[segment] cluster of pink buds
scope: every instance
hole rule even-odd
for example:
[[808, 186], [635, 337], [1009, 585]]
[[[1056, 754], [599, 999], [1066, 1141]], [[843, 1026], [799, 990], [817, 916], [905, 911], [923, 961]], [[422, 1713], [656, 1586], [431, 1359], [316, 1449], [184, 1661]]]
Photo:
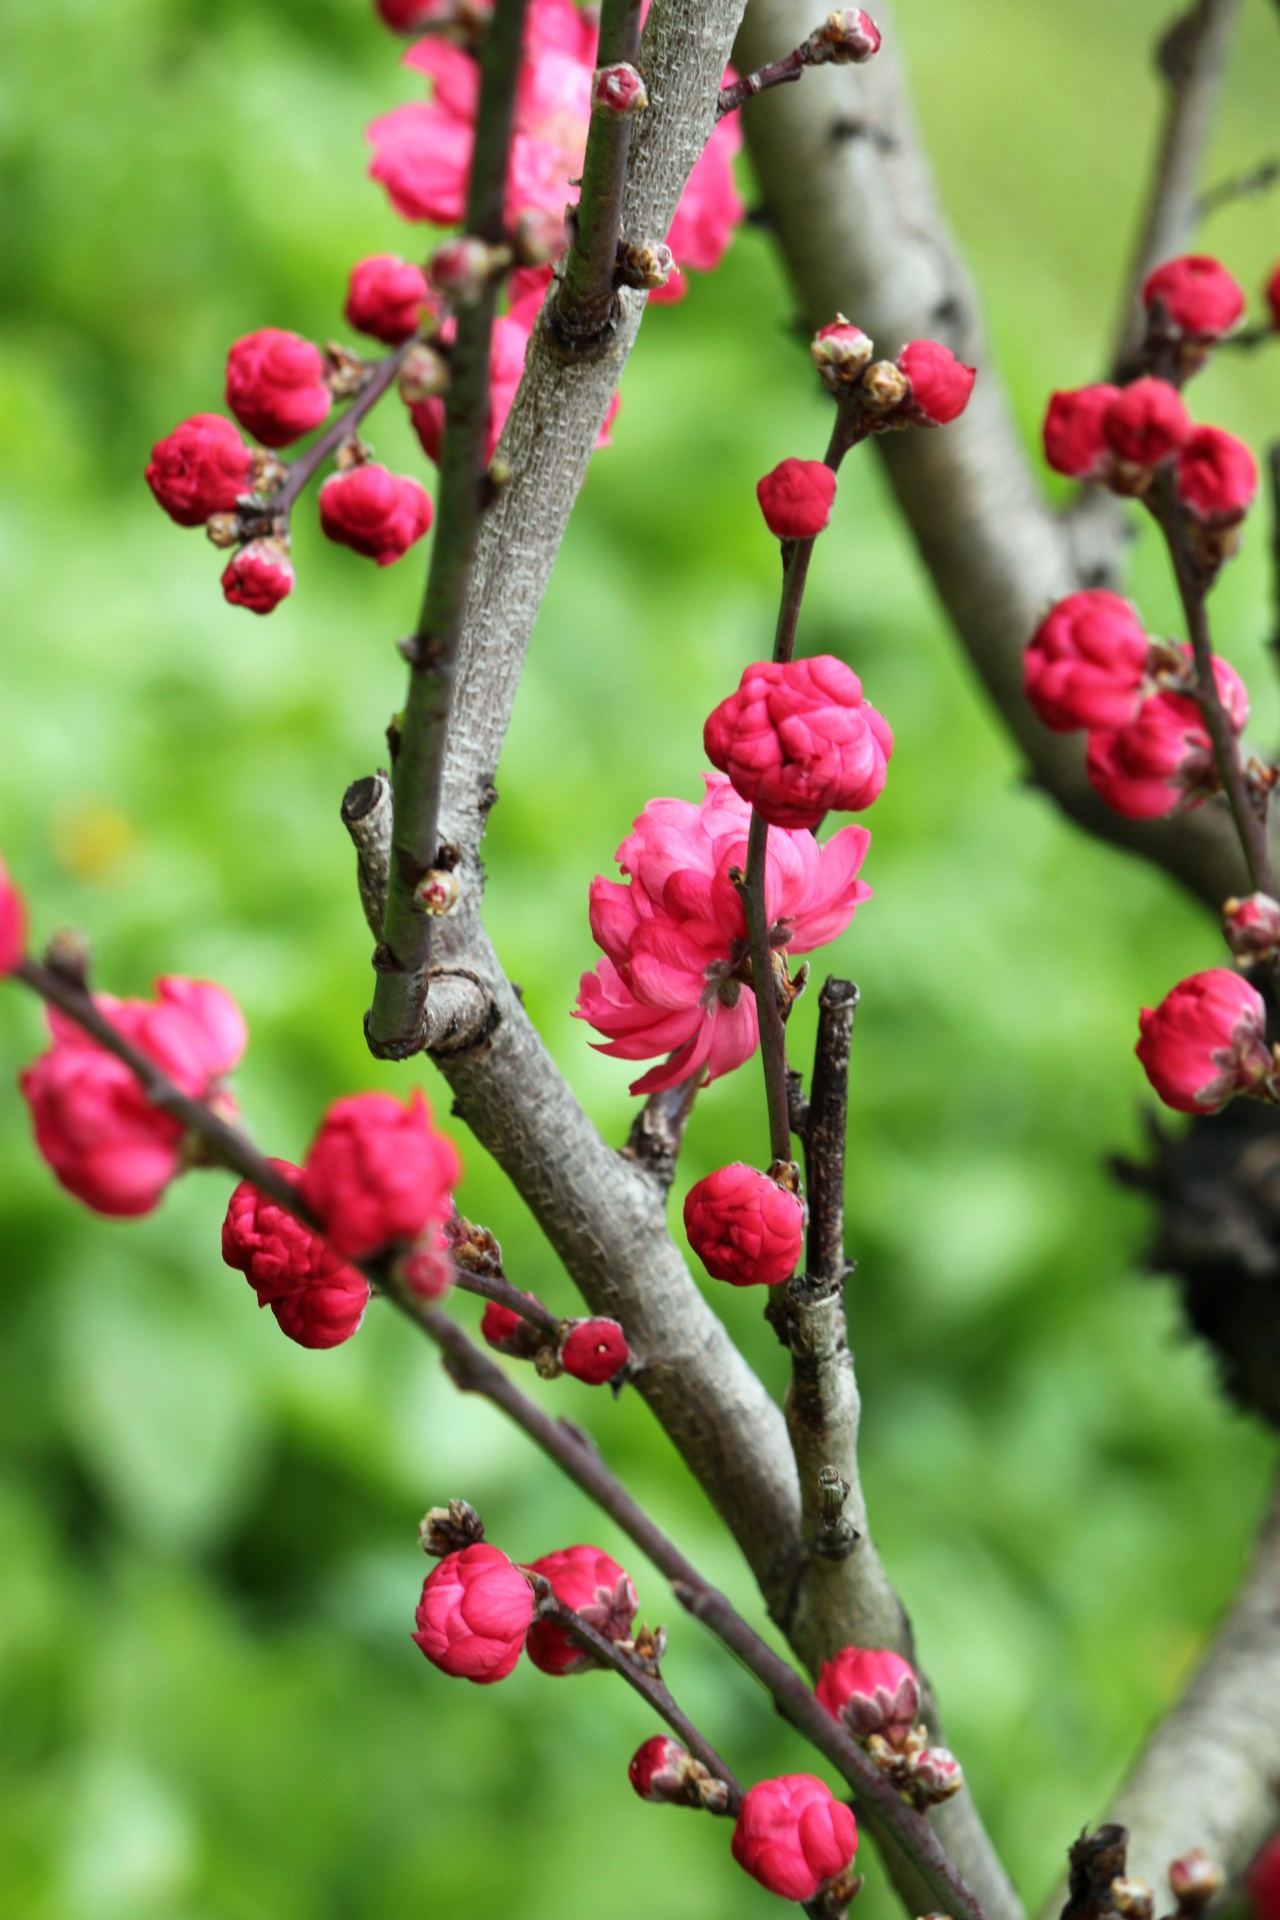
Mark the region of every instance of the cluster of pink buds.
[[[1212, 742], [1194, 693], [1195, 677], [1191, 651], [1150, 637], [1131, 603], [1106, 590], [1089, 590], [1070, 595], [1051, 610], [1034, 633], [1024, 656], [1024, 693], [1044, 723], [1056, 731], [1084, 730], [1089, 735], [1085, 769], [1091, 785], [1114, 811], [1132, 819], [1158, 818], [1198, 804], [1221, 788]], [[1246, 686], [1225, 660], [1214, 658], [1214, 680], [1231, 729], [1238, 737], [1249, 720]]]
[[618, 1321], [603, 1317], [560, 1320], [554, 1333], [507, 1306], [490, 1300], [481, 1320], [481, 1334], [490, 1347], [511, 1357], [533, 1361], [542, 1378], [553, 1378], [562, 1373], [589, 1385], [620, 1384], [631, 1357], [625, 1334]]
[[883, 1774], [911, 1804], [921, 1809], [952, 1797], [963, 1785], [962, 1769], [947, 1748], [930, 1745], [927, 1729], [919, 1723], [920, 1687], [911, 1666], [893, 1651], [848, 1647], [822, 1666], [815, 1692], [820, 1703], [865, 1749]]
[[[479, 1517], [463, 1502], [428, 1514], [421, 1536], [428, 1553], [448, 1549], [425, 1581], [417, 1610], [415, 1640], [430, 1662], [449, 1675], [488, 1685], [509, 1676], [524, 1649], [535, 1666], [555, 1678], [580, 1673], [597, 1665], [594, 1655], [556, 1616], [557, 1607], [567, 1608], [604, 1638], [630, 1653], [637, 1648], [632, 1629], [639, 1601], [631, 1577], [608, 1555], [589, 1545], [572, 1546], [520, 1567], [484, 1539]], [[473, 1543], [454, 1548], [456, 1538], [469, 1539]], [[654, 1636], [646, 1636], [646, 1648], [658, 1644]]]
[[895, 361], [875, 360], [873, 340], [839, 313], [834, 321], [820, 329], [811, 341], [811, 358], [824, 385], [843, 402], [863, 433], [894, 431], [914, 426], [939, 427], [954, 421], [966, 409], [977, 374], [939, 342], [924, 340], [909, 342]]

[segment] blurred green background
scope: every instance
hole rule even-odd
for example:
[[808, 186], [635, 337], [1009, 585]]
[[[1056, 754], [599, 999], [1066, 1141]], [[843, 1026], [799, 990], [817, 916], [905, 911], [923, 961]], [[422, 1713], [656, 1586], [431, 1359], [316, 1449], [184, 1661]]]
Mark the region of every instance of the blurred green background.
[[[428, 1503], [465, 1494], [517, 1557], [612, 1533], [488, 1410], [455, 1396], [426, 1348], [377, 1309], [349, 1347], [316, 1355], [287, 1344], [217, 1253], [227, 1179], [194, 1175], [141, 1225], [97, 1222], [59, 1192], [33, 1152], [13, 1075], [42, 1043], [38, 1010], [13, 991], [0, 1010], [0, 1911], [30, 1920], [469, 1920], [515, 1908], [528, 1918], [766, 1915], [773, 1903], [730, 1863], [724, 1825], [639, 1803], [624, 1767], [649, 1718], [604, 1675], [555, 1684], [526, 1666], [499, 1689], [469, 1690], [433, 1672], [407, 1638], [423, 1569], [414, 1524]], [[1156, 875], [1076, 836], [1032, 793], [957, 654], [869, 457], [851, 463], [815, 567], [801, 644], [850, 659], [898, 737], [867, 870], [877, 893], [828, 962], [860, 981], [850, 1138], [851, 1321], [865, 1398], [865, 1468], [880, 1544], [908, 1602], [969, 1778], [1027, 1896], [1037, 1898], [1182, 1680], [1240, 1572], [1275, 1447], [1220, 1400], [1207, 1356], [1184, 1341], [1168, 1285], [1142, 1274], [1143, 1208], [1107, 1182], [1103, 1154], [1140, 1138], [1135, 1010], [1220, 952], [1211, 925]], [[66, 921], [92, 929], [102, 986], [137, 993], [161, 970], [215, 975], [240, 997], [253, 1031], [239, 1093], [259, 1140], [297, 1158], [329, 1097], [425, 1072], [375, 1068], [360, 1039], [370, 950], [336, 807], [346, 782], [375, 766], [404, 675], [393, 645], [417, 602], [422, 553], [386, 573], [324, 543], [300, 513], [297, 595], [268, 622], [223, 606], [215, 553], [155, 510], [140, 478], [148, 446], [184, 414], [218, 405], [227, 341], [267, 322], [329, 338], [353, 258], [414, 243], [364, 177], [363, 123], [415, 89], [363, 0], [7, 0], [0, 17], [0, 583], [4, 649], [0, 845], [32, 900], [39, 935]], [[651, 793], [696, 794], [701, 718], [772, 634], [777, 561], [752, 499], [755, 476], [788, 453], [817, 454], [826, 425], [767, 235], [745, 228], [721, 271], [645, 324], [610, 452], [596, 457], [538, 628], [487, 841], [492, 931], [570, 1081], [613, 1139], [628, 1126], [627, 1069], [595, 1055], [569, 1012], [578, 971], [593, 963], [585, 891]], [[1167, 7], [1135, 0], [903, 0], [897, 12], [949, 206], [978, 272], [1019, 414], [1030, 437], [1047, 390], [1100, 369], [1158, 108], [1148, 54]], [[713, 1575], [758, 1613], [733, 1552], [641, 1404], [561, 1383], [538, 1394], [595, 1429], [609, 1458]], [[674, 1619], [669, 1670], [677, 1689], [744, 1777], [810, 1763], [746, 1681], [690, 1623]], [[1280, 56], [1275, 8], [1249, 0], [1212, 171], [1248, 168], [1272, 151]], [[1261, 528], [1219, 593], [1222, 646], [1251, 679], [1259, 739], [1276, 735]], [[501, 1235], [513, 1276], [568, 1311], [573, 1294], [502, 1177], [468, 1144], [464, 1206]], [[1261, 443], [1280, 421], [1280, 353], [1225, 361], [1196, 384], [1195, 410]], [[699, 1100], [682, 1177], [766, 1148], [754, 1066]], [[1204, 236], [1252, 289], [1280, 248], [1280, 202], [1220, 213]], [[719, 1290], [715, 1305], [778, 1392], [783, 1364], [754, 1299]], [[1150, 625], [1173, 628], [1159, 556], [1140, 545], [1134, 574]], [[379, 455], [422, 470], [400, 420], [375, 419]], [[654, 1573], [628, 1552], [651, 1621], [677, 1612]], [[891, 1911], [873, 1872], [866, 1920]]]

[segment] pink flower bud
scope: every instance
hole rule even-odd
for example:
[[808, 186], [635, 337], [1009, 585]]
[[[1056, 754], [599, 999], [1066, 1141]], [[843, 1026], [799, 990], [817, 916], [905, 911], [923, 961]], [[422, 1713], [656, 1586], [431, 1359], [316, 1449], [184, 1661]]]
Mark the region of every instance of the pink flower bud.
[[417, 1632], [412, 1636], [428, 1659], [448, 1675], [488, 1685], [506, 1677], [516, 1665], [533, 1615], [533, 1597], [528, 1583], [505, 1554], [485, 1542], [446, 1556], [425, 1580], [416, 1615]]
[[506, 261], [504, 250], [491, 248], [485, 241], [463, 235], [443, 242], [433, 253], [428, 265], [428, 275], [431, 286], [449, 300], [465, 302], [476, 299], [487, 283]]
[[728, 774], [734, 788], [771, 825], [789, 829], [816, 828], [828, 810], [855, 811], [869, 807], [883, 789], [894, 738], [886, 720], [863, 700], [860, 678], [843, 662], [827, 654], [784, 663], [762, 662], [745, 668], [738, 690], [713, 711], [704, 726], [704, 748], [712, 764]]
[[683, 1217], [689, 1243], [711, 1276], [738, 1286], [778, 1284], [792, 1276], [802, 1249], [804, 1213], [799, 1197], [744, 1163], [733, 1163], [697, 1181], [685, 1199]]
[[[331, 1255], [324, 1242], [296, 1215], [246, 1181], [241, 1182], [232, 1193], [221, 1235], [222, 1257], [228, 1266], [244, 1273], [263, 1306], [307, 1283], [320, 1271], [327, 1258], [338, 1267], [342, 1262]], [[285, 1160], [273, 1159], [270, 1164], [296, 1186], [302, 1171]]]
[[270, 1308], [282, 1332], [297, 1344], [312, 1350], [327, 1350], [344, 1343], [356, 1333], [362, 1323], [369, 1299], [369, 1283], [354, 1269], [346, 1266], [327, 1279], [317, 1278], [309, 1284], [270, 1302]]
[[1225, 1883], [1225, 1874], [1203, 1849], [1196, 1848], [1172, 1862], [1168, 1870], [1168, 1882], [1175, 1899], [1182, 1910], [1193, 1912], [1198, 1911], [1214, 1899]]
[[1245, 309], [1245, 295], [1235, 280], [1215, 258], [1205, 255], [1190, 255], [1163, 263], [1146, 278], [1141, 295], [1149, 312], [1159, 304], [1172, 331], [1181, 337], [1208, 342], [1219, 340], [1237, 324]]
[[0, 977], [11, 973], [25, 955], [28, 927], [26, 907], [23, 896], [11, 880], [2, 859], [0, 859]]
[[735, 1827], [731, 1850], [736, 1861], [769, 1891], [797, 1903], [812, 1900], [826, 1882], [842, 1872], [854, 1858], [859, 1840], [853, 1811], [835, 1799], [825, 1782], [804, 1773], [761, 1782], [746, 1792]]
[[[557, 1598], [612, 1642], [628, 1641], [639, 1602], [630, 1576], [609, 1555], [590, 1545], [576, 1545], [547, 1555], [529, 1564], [527, 1571], [546, 1578]], [[529, 1631], [527, 1645], [530, 1660], [542, 1671], [556, 1677], [585, 1671], [596, 1664], [590, 1652], [553, 1620], [536, 1619]]]
[[1266, 1011], [1262, 997], [1247, 981], [1226, 968], [1214, 968], [1189, 977], [1172, 990], [1156, 1009], [1142, 1009], [1137, 1054], [1158, 1097], [1175, 1110], [1194, 1113], [1215, 1113], [1238, 1093], [1255, 1092], [1272, 1082], [1277, 1068], [1265, 1038]]
[[615, 1320], [602, 1318], [577, 1321], [561, 1342], [559, 1353], [560, 1365], [566, 1373], [586, 1384], [601, 1385], [613, 1380], [630, 1359], [630, 1350], [622, 1327]]
[[822, 32], [823, 39], [837, 51], [837, 60], [863, 64], [878, 52], [882, 43], [882, 35], [876, 24], [863, 9], [837, 9], [829, 15]]
[[[528, 1359], [542, 1346], [548, 1343], [547, 1338], [534, 1324], [513, 1309], [494, 1301], [488, 1301], [485, 1306], [480, 1331], [487, 1344], [495, 1350], [514, 1357]], [[527, 1292], [525, 1297], [535, 1301], [536, 1295]]]
[[626, 117], [645, 109], [649, 102], [643, 77], [634, 66], [626, 62], [620, 62], [610, 66], [596, 69], [592, 85], [592, 110], [616, 117]]
[[1224, 936], [1232, 953], [1244, 963], [1271, 956], [1280, 945], [1280, 903], [1264, 893], [1256, 892], [1244, 898], [1228, 898], [1223, 907]]
[[964, 1782], [961, 1767], [951, 1752], [941, 1746], [907, 1754], [904, 1767], [905, 1783], [918, 1806], [938, 1804], [952, 1797], [962, 1789]]
[[1201, 522], [1218, 527], [1234, 524], [1244, 516], [1255, 497], [1258, 477], [1256, 462], [1248, 446], [1230, 434], [1214, 427], [1198, 427], [1192, 431], [1179, 450], [1175, 470], [1175, 483], [1179, 499]]
[[[1086, 753], [1086, 773], [1092, 787], [1112, 809], [1126, 818], [1163, 818], [1184, 805], [1193, 806], [1220, 789], [1212, 743], [1196, 701], [1188, 696], [1160, 693], [1142, 700], [1133, 721], [1114, 731], [1091, 732]], [[1214, 670], [1220, 696], [1234, 731], [1241, 732], [1249, 717], [1248, 695], [1241, 679], [1225, 661], [1215, 658]]]
[[1043, 428], [1043, 444], [1047, 463], [1056, 472], [1079, 480], [1097, 480], [1104, 476], [1110, 461], [1110, 452], [1103, 430], [1103, 421], [1110, 406], [1120, 395], [1121, 389], [1113, 385], [1099, 384], [1074, 390], [1058, 391], [1051, 396]]
[[205, 413], [188, 418], [154, 446], [144, 475], [158, 503], [179, 526], [203, 525], [213, 514], [233, 512], [240, 496], [248, 491], [255, 457], [233, 424], [222, 415]]
[[1192, 432], [1192, 424], [1177, 389], [1165, 381], [1145, 376], [1124, 388], [1108, 407], [1103, 418], [1103, 433], [1109, 449], [1121, 459], [1142, 468], [1153, 468], [1172, 456]]
[[1280, 263], [1272, 272], [1263, 293], [1268, 307], [1271, 324], [1275, 330], [1280, 331]]
[[873, 340], [839, 313], [835, 321], [817, 332], [811, 341], [810, 350], [812, 361], [824, 384], [830, 391], [838, 393], [842, 388], [857, 381], [874, 356]]
[[328, 538], [376, 561], [381, 567], [398, 561], [429, 530], [434, 515], [430, 496], [416, 479], [391, 474], [387, 468], [375, 462], [331, 475], [319, 490], [319, 510], [322, 529]]
[[667, 1735], [655, 1735], [643, 1743], [629, 1763], [628, 1776], [637, 1795], [651, 1802], [671, 1804], [689, 1804], [688, 1772], [691, 1756], [679, 1742]]
[[[65, 1016], [51, 1009], [48, 1016], [54, 1044], [20, 1076], [20, 1086], [30, 1108], [37, 1147], [62, 1185], [93, 1210], [113, 1217], [134, 1217], [154, 1210], [169, 1182], [182, 1170], [183, 1129], [179, 1121], [148, 1102], [134, 1073]], [[156, 1001], [118, 1001], [108, 995], [94, 996], [97, 1009], [190, 1097], [204, 1101], [220, 1091], [222, 1081], [240, 1059], [247, 1038], [243, 1017], [232, 998], [215, 984], [174, 977], [158, 980]]]
[[1280, 1920], [1280, 1835], [1266, 1845], [1248, 1870], [1244, 1880], [1253, 1910], [1254, 1920]]
[[815, 1690], [817, 1699], [834, 1720], [843, 1721], [856, 1738], [863, 1739], [877, 1733], [893, 1741], [911, 1731], [919, 1717], [920, 1695], [917, 1679], [909, 1663], [891, 1651], [872, 1651], [848, 1647], [822, 1666]]
[[358, 331], [395, 347], [416, 333], [429, 295], [425, 276], [418, 266], [389, 253], [363, 259], [352, 268], [344, 311], [348, 323]]
[[757, 496], [767, 526], [779, 539], [800, 539], [814, 537], [828, 525], [836, 490], [836, 475], [824, 463], [793, 458], [784, 460], [757, 483]]
[[451, 1139], [436, 1131], [422, 1090], [415, 1089], [406, 1108], [388, 1094], [364, 1093], [342, 1098], [330, 1106], [309, 1151], [301, 1182], [304, 1199], [323, 1224], [327, 1240], [350, 1259], [368, 1258], [397, 1242], [414, 1241], [448, 1216], [451, 1191], [461, 1177], [461, 1162]]
[[928, 340], [909, 342], [895, 363], [911, 384], [908, 405], [911, 416], [919, 425], [936, 426], [947, 425], [966, 410], [976, 377], [976, 370], [963, 364], [944, 345]]
[[260, 615], [268, 614], [295, 589], [296, 577], [288, 554], [279, 540], [257, 539], [240, 548], [220, 576], [224, 596], [230, 604], [240, 606]]
[[332, 398], [326, 378], [325, 360], [319, 349], [312, 343], [291, 332], [268, 327], [235, 341], [228, 353], [225, 400], [241, 424], [265, 445], [273, 448], [284, 447], [321, 424], [329, 412]]
[[1056, 605], [1038, 627], [1024, 655], [1024, 693], [1044, 724], [1058, 732], [1123, 727], [1136, 717], [1148, 671], [1151, 650], [1149, 639], [1132, 604], [1105, 589], [1073, 593]]

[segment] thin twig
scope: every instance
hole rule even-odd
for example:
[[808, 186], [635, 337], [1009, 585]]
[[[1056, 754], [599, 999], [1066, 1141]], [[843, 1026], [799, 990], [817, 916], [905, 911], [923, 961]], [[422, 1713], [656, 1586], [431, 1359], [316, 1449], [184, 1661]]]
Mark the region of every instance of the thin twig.
[[720, 90], [716, 119], [722, 119], [762, 93], [775, 87], [799, 80], [806, 68], [837, 62], [847, 63], [850, 57], [837, 36], [819, 26], [789, 54], [763, 65]]
[[1270, 191], [1280, 179], [1280, 159], [1270, 158], [1246, 173], [1229, 178], [1206, 190], [1200, 195], [1196, 208], [1196, 219], [1203, 220], [1222, 208], [1244, 198], [1260, 195]]
[[[793, 658], [798, 622], [811, 558], [817, 536], [786, 543], [783, 585], [776, 630], [773, 657], [776, 662], [788, 662]], [[849, 409], [840, 405], [823, 463], [837, 474], [847, 452], [867, 436]]]
[[[492, 275], [476, 298], [460, 305], [445, 412], [437, 522], [423, 607], [411, 649], [410, 681], [393, 771], [393, 847], [382, 945], [377, 952], [374, 998], [365, 1023], [369, 1048], [380, 1058], [405, 1058], [423, 1048], [433, 920], [416, 895], [424, 876], [439, 865], [438, 823], [443, 763], [452, 693], [482, 510], [481, 487], [489, 413], [489, 360], [498, 283]], [[522, 47], [526, 0], [499, 0], [481, 57], [481, 85], [467, 206], [466, 233], [495, 248], [503, 239], [505, 181]]]
[[743, 904], [748, 937], [768, 1113], [772, 1161], [786, 1163], [791, 1161], [791, 1139], [787, 1085], [785, 1030], [779, 1005], [767, 917], [766, 878], [768, 823], [753, 810], [749, 832], [746, 872], [735, 881]]
[[853, 1023], [859, 997], [858, 988], [850, 982], [829, 976], [821, 991], [814, 1068], [804, 1135], [806, 1192], [809, 1208], [806, 1267], [809, 1278], [835, 1286], [843, 1283], [846, 1271], [844, 1236], [844, 1185], [849, 1063]]
[[722, 1757], [685, 1715], [663, 1681], [644, 1667], [554, 1595], [538, 1600], [538, 1617], [552, 1619], [591, 1653], [599, 1663], [617, 1673], [670, 1726], [689, 1753], [729, 1790], [725, 1806], [714, 1810], [735, 1818], [744, 1794], [740, 1784]]
[[278, 491], [267, 499], [267, 509], [272, 515], [287, 514], [298, 497], [323, 462], [354, 434], [361, 422], [386, 393], [397, 376], [406, 355], [417, 342], [417, 334], [367, 369], [361, 387], [348, 406], [315, 442], [287, 466], [285, 479]]
[[[614, 276], [622, 227], [622, 205], [631, 141], [633, 115], [612, 113], [596, 104], [589, 125], [579, 201], [573, 219], [573, 237], [549, 320], [560, 337], [580, 348], [597, 339], [608, 326], [616, 304]], [[597, 60], [599, 69], [623, 63], [635, 65], [639, 48], [641, 0], [603, 0]]]

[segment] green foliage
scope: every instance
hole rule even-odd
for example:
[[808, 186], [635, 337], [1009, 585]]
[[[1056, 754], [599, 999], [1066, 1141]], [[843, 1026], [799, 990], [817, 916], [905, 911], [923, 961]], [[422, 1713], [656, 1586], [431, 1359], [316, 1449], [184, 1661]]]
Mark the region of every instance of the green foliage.
[[[459, 1399], [409, 1332], [375, 1309], [357, 1341], [330, 1355], [290, 1348], [217, 1256], [225, 1177], [194, 1175], [141, 1225], [96, 1222], [57, 1191], [33, 1152], [13, 1073], [41, 1044], [36, 1010], [11, 991], [0, 1028], [0, 1910], [36, 1920], [457, 1920], [463, 1915], [764, 1916], [772, 1904], [730, 1865], [723, 1826], [638, 1803], [623, 1773], [648, 1717], [603, 1676], [554, 1685], [527, 1667], [500, 1689], [474, 1693], [430, 1671], [407, 1639], [420, 1579], [414, 1521], [431, 1501], [465, 1493], [517, 1556], [611, 1533], [486, 1409]], [[1208, 1358], [1183, 1340], [1167, 1286], [1141, 1274], [1142, 1210], [1107, 1183], [1103, 1154], [1137, 1139], [1136, 1008], [1218, 953], [1212, 926], [1155, 875], [1076, 836], [1030, 791], [950, 640], [870, 457], [852, 462], [816, 562], [801, 644], [849, 658], [899, 738], [867, 871], [877, 893], [827, 964], [859, 979], [850, 1142], [851, 1321], [865, 1397], [866, 1473], [880, 1542], [916, 1619], [957, 1747], [1008, 1860], [1034, 1899], [1186, 1673], [1237, 1577], [1273, 1448], [1218, 1398]], [[267, 623], [222, 605], [212, 551], [155, 512], [139, 478], [147, 446], [185, 413], [216, 405], [226, 341], [266, 322], [331, 335], [350, 260], [407, 238], [362, 173], [363, 122], [414, 89], [360, 0], [95, 0], [60, 8], [10, 0], [1, 19], [0, 538], [5, 659], [0, 841], [46, 932], [66, 921], [93, 929], [102, 985], [137, 992], [162, 970], [213, 974], [241, 998], [254, 1035], [239, 1094], [258, 1139], [296, 1157], [327, 1098], [407, 1076], [372, 1064], [360, 1036], [369, 954], [336, 805], [347, 781], [373, 767], [404, 676], [391, 642], [413, 615], [422, 556], [385, 573], [324, 544], [301, 512], [298, 594]], [[492, 931], [560, 1063], [613, 1139], [627, 1127], [626, 1069], [594, 1054], [569, 1012], [576, 973], [593, 962], [585, 891], [650, 793], [695, 793], [702, 717], [772, 632], [777, 564], [751, 498], [757, 473], [822, 445], [826, 424], [767, 237], [746, 229], [720, 273], [647, 321], [610, 452], [596, 458], [547, 601], [502, 767], [488, 848]], [[1099, 367], [1156, 112], [1148, 8], [914, 0], [901, 23], [952, 213], [975, 260], [1028, 434], [1050, 387]], [[709, 1572], [758, 1613], [734, 1553], [642, 1406], [564, 1383], [536, 1391], [597, 1431], [605, 1452]], [[671, 1679], [744, 1776], [809, 1763], [742, 1676], [679, 1616], [672, 1621]], [[1214, 165], [1247, 167], [1269, 149], [1279, 46], [1261, 8], [1248, 21]], [[514, 1277], [568, 1310], [571, 1290], [497, 1171], [469, 1144], [465, 1206], [500, 1233]], [[1272, 726], [1263, 546], [1257, 529], [1220, 595], [1225, 649], [1250, 677], [1263, 731]], [[766, 1148], [754, 1066], [699, 1100], [681, 1178]], [[1280, 368], [1263, 357], [1215, 367], [1194, 389], [1195, 411], [1261, 440], [1278, 414]], [[1207, 237], [1252, 286], [1278, 246], [1274, 202], [1220, 214]], [[715, 1304], [777, 1392], [783, 1364], [754, 1299], [719, 1290]], [[1174, 617], [1156, 554], [1141, 545], [1134, 574], [1153, 625]], [[378, 453], [421, 470], [401, 421], [376, 419]], [[629, 1553], [651, 1621], [676, 1612], [660, 1581]], [[794, 1032], [803, 1059], [814, 1009], [802, 1003]], [[874, 1879], [865, 1920], [891, 1910]]]

